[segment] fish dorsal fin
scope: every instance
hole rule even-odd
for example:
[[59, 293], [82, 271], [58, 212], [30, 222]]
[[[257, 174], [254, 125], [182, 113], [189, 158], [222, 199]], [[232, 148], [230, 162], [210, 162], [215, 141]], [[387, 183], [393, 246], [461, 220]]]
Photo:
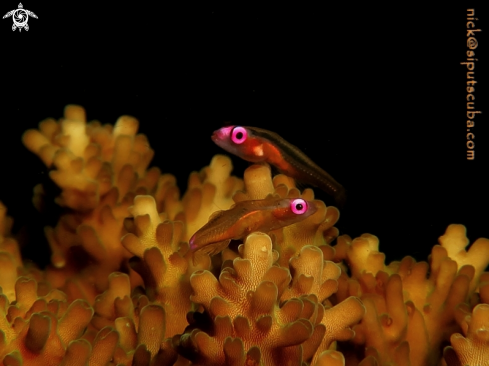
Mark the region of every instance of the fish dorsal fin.
[[220, 210], [213, 212], [209, 217], [208, 222], [210, 222], [218, 218], [224, 211], [225, 210]]

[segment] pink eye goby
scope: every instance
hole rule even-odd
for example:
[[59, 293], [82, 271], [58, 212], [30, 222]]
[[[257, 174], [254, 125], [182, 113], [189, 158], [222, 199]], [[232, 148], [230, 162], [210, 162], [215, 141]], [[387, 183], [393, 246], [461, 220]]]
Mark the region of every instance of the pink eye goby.
[[234, 128], [232, 132], [231, 139], [234, 143], [239, 144], [243, 143], [247, 138], [247, 132], [245, 128], [238, 126]]
[[292, 212], [298, 215], [300, 215], [304, 214], [307, 210], [308, 206], [306, 201], [302, 199], [295, 199], [291, 202], [290, 207], [292, 211]]

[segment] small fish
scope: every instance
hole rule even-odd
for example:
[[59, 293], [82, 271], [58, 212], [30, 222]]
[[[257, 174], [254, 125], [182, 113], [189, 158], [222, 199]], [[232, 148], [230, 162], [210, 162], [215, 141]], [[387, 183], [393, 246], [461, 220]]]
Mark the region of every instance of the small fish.
[[273, 197], [260, 200], [253, 200], [243, 201], [235, 204], [231, 209], [217, 212], [212, 215], [207, 223], [192, 236], [189, 241], [190, 250], [194, 252], [199, 251], [213, 255], [218, 253], [224, 249], [229, 244], [230, 240], [242, 239], [251, 233], [256, 231], [267, 232], [287, 226], [301, 221], [315, 213], [318, 208], [313, 201], [307, 201], [300, 198], [278, 198]]
[[334, 197], [337, 204], [341, 207], [344, 205], [346, 198], [346, 192], [343, 186], [337, 182], [334, 178], [316, 164], [295, 146], [287, 142], [277, 134], [273, 132], [255, 127], [241, 126], [228, 126], [215, 131], [212, 136], [212, 140], [219, 146], [230, 153], [234, 154], [247, 161], [255, 163], [266, 162], [275, 167], [282, 173], [297, 180], [317, 187]]

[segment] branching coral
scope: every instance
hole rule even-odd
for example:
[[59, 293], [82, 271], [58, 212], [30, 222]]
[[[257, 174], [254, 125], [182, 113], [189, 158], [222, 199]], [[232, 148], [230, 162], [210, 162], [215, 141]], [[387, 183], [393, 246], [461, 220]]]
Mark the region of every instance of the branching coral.
[[444, 356], [448, 366], [475, 365], [489, 365], [489, 304], [479, 304], [473, 309], [472, 314], [467, 314], [461, 323], [464, 335], [457, 333], [452, 334], [450, 339], [452, 346], [445, 349]]
[[[131, 256], [120, 243], [120, 238], [124, 234], [123, 221], [136, 194], [154, 193], [157, 188], [164, 186], [158, 184], [160, 174], [157, 168], [145, 171], [153, 155], [145, 135], [137, 135], [138, 121], [132, 117], [124, 116], [119, 119], [114, 127], [96, 122], [86, 123], [85, 112], [80, 106], [66, 106], [65, 117], [58, 122], [52, 119], [41, 122], [38, 130], [28, 130], [23, 137], [24, 144], [41, 158], [50, 170], [50, 177], [61, 190], [61, 194], [55, 200], [61, 206], [71, 209], [62, 214], [56, 228], [46, 228], [46, 234], [52, 250], [52, 267], [49, 278], [58, 287], [65, 285], [68, 279], [80, 287], [87, 298], [92, 300], [96, 293], [103, 290], [107, 284], [107, 277], [113, 270], [118, 270], [124, 260]], [[85, 267], [82, 276], [74, 274], [81, 267]], [[41, 207], [40, 197], [35, 197], [35, 205]], [[85, 264], [80, 260], [83, 256], [87, 259]], [[37, 192], [43, 191], [38, 187]]]
[[11, 218], [6, 215], [7, 211], [6, 207], [0, 201], [0, 269], [1, 267], [0, 276], [0, 286], [4, 295], [11, 301], [15, 299], [15, 290], [14, 288], [17, 277], [18, 277], [17, 268], [23, 266], [19, 249], [16, 240], [9, 236], [12, 234], [10, 232], [13, 222]]
[[466, 236], [466, 230], [464, 226], [452, 224], [453, 225], [449, 225], [444, 235], [439, 238], [439, 241], [442, 247], [446, 249], [448, 257], [457, 262], [459, 268], [465, 265], [469, 265], [475, 268], [475, 272], [471, 282], [470, 291], [474, 290], [482, 273], [488, 264], [489, 252], [489, 239], [481, 238], [475, 241], [470, 247], [468, 251], [464, 250], [470, 242]]
[[[245, 246], [241, 246], [242, 258], [236, 258], [230, 266], [226, 265], [221, 273], [219, 281], [209, 271], [196, 271], [191, 278], [191, 283], [194, 293], [190, 300], [202, 305], [211, 317], [215, 334], [211, 336], [196, 328], [189, 334], [183, 335], [177, 343], [181, 352], [197, 364], [224, 364], [232, 348], [239, 348], [243, 361], [246, 354], [253, 356], [256, 363], [263, 357], [267, 363], [274, 362], [272, 356], [275, 347], [279, 349], [286, 355], [286, 348], [302, 343], [312, 334], [313, 325], [305, 319], [299, 321], [298, 316], [285, 318], [285, 314], [275, 308], [278, 304], [278, 297], [287, 281], [288, 272], [271, 265], [277, 258], [277, 253], [272, 251], [272, 246], [269, 237], [263, 234], [256, 233], [249, 236]], [[197, 355], [192, 355], [194, 346], [197, 348]], [[277, 364], [283, 363], [287, 359], [279, 359]], [[279, 323], [277, 317], [286, 320]], [[278, 338], [283, 340], [279, 342], [272, 342]], [[290, 333], [286, 330], [294, 330], [295, 334]], [[254, 351], [250, 348], [261, 346]]]
[[94, 121], [87, 124], [83, 108], [76, 106], [66, 106], [65, 117], [58, 122], [51, 119], [41, 122], [38, 130], [30, 130], [25, 133], [23, 139], [25, 145], [39, 156], [51, 170], [49, 175], [61, 189], [61, 194], [55, 201], [60, 205], [71, 209], [62, 214], [56, 228], [46, 228], [46, 235], [51, 246], [53, 267], [49, 269], [49, 280], [75, 296], [82, 296], [92, 301], [97, 294], [107, 287], [107, 278], [111, 272], [119, 270], [132, 255], [121, 243], [121, 237], [127, 233], [123, 224], [126, 217], [130, 216], [129, 208], [137, 194], [150, 194], [157, 199], [156, 206], [167, 211], [162, 213], [162, 218], [176, 218], [184, 221], [184, 241], [205, 223], [212, 212], [231, 205], [231, 197], [242, 185], [242, 181], [229, 175], [232, 168], [229, 158], [218, 156], [200, 174], [194, 173], [189, 180], [189, 190], [182, 202], [178, 201], [178, 191], [174, 177], [170, 175], [161, 175], [158, 168], [146, 169], [153, 154], [145, 136], [137, 133], [138, 121], [132, 117], [126, 116], [119, 118], [114, 127]]
[[[370, 235], [365, 235], [352, 241], [347, 237], [341, 237], [337, 245], [339, 253], [344, 253], [352, 274], [351, 280], [343, 274], [337, 298], [341, 299], [351, 295], [360, 296], [367, 309], [366, 315], [359, 326], [355, 328], [357, 335], [355, 343], [368, 346], [366, 354], [380, 363], [395, 362], [402, 365], [408, 359], [412, 365], [434, 365], [440, 357], [442, 344], [447, 341], [451, 334], [459, 329], [457, 322], [457, 306], [471, 303], [472, 293], [470, 284], [475, 275], [474, 267], [466, 265], [459, 268], [456, 261], [452, 260], [443, 246], [434, 246], [429, 264], [425, 262], [416, 263], [413, 258], [407, 257], [400, 262], [394, 262], [386, 266], [384, 262], [384, 255], [378, 252], [378, 239]], [[442, 243], [455, 230], [459, 233], [461, 228], [465, 234], [464, 227], [452, 225], [440, 239]], [[479, 262], [479, 267], [489, 265], [489, 257]], [[458, 252], [459, 256], [466, 257], [462, 253]], [[467, 239], [461, 241], [466, 245]]]
[[[239, 247], [240, 257], [225, 263], [218, 281], [209, 271], [196, 271], [191, 278], [191, 283], [194, 293], [190, 300], [202, 305], [213, 323], [211, 335], [200, 330], [198, 322], [192, 323], [191, 330], [176, 342], [181, 353], [189, 358], [196, 364], [236, 364], [228, 357], [232, 350], [237, 351], [241, 363], [247, 358], [253, 358], [253, 362], [271, 365], [298, 364], [303, 360], [311, 359], [325, 335], [326, 327], [321, 321], [334, 313], [325, 311], [317, 295], [325, 298], [335, 290], [335, 278], [339, 273], [339, 269], [331, 270], [327, 265], [323, 267], [322, 252], [315, 247], [305, 248], [296, 262], [297, 269], [293, 281], [287, 268], [272, 265], [278, 258], [278, 253], [272, 250], [272, 242], [266, 234], [255, 233], [248, 236], [245, 244]], [[320, 261], [317, 267], [313, 267], [314, 275], [308, 277], [305, 262], [309, 253]], [[337, 324], [340, 329], [347, 328], [351, 319], [345, 315], [343, 324]], [[353, 323], [359, 320], [363, 314], [363, 307], [357, 302], [361, 310], [359, 316]], [[325, 349], [335, 337], [329, 329], [331, 340], [324, 345]]]
[[187, 242], [193, 234], [208, 221], [209, 217], [216, 211], [229, 209], [233, 203], [232, 197], [236, 191], [243, 188], [243, 182], [235, 177], [229, 175], [232, 169], [232, 165], [229, 158], [221, 155], [216, 155], [212, 160], [210, 166], [205, 168], [199, 173], [194, 172], [190, 176], [188, 184], [188, 190], [182, 200], [184, 208], [182, 213], [176, 216], [174, 220], [180, 220], [184, 222], [186, 228], [184, 238]]
[[135, 256], [131, 261], [131, 267], [142, 276], [146, 289], [146, 293], [151, 301], [156, 301], [164, 307], [167, 314], [172, 314], [166, 321], [166, 337], [182, 332], [186, 325], [186, 313], [192, 309], [190, 298], [191, 289], [190, 284], [190, 275], [196, 270], [209, 268], [210, 262], [208, 257], [202, 257], [203, 261], [193, 265], [187, 242], [183, 241], [183, 222], [162, 221], [156, 210], [155, 200], [150, 196], [137, 196], [130, 211], [134, 218], [134, 233], [127, 234], [122, 240], [122, 244]]
[[53, 290], [44, 296], [39, 296], [37, 284], [35, 280], [20, 276], [16, 282], [15, 289], [16, 298], [14, 302], [10, 302], [5, 295], [0, 295], [1, 307], [0, 322], [2, 326], [2, 343], [0, 347], [0, 358], [3, 358], [5, 364], [21, 362], [25, 365], [56, 365], [60, 363], [70, 342], [82, 336], [85, 328], [91, 320], [93, 310], [85, 300], [76, 300], [69, 304], [66, 301], [66, 296], [60, 290]]
[[153, 169], [146, 173], [146, 169], [154, 154], [145, 136], [136, 134], [138, 127], [138, 121], [132, 117], [126, 116], [120, 117], [115, 126], [107, 125], [102, 126], [97, 121], [87, 124], [84, 109], [78, 106], [69, 105], [65, 110], [65, 118], [57, 122], [51, 118], [40, 123], [39, 130], [28, 130], [22, 138], [27, 148], [39, 156], [47, 166], [56, 168], [50, 172], [50, 177], [62, 190], [61, 195], [56, 198], [58, 204], [81, 212], [93, 209], [98, 206], [101, 198], [114, 186], [118, 188], [121, 200], [128, 191], [139, 187], [154, 186], [158, 175], [158, 169]]
[[130, 116], [120, 117], [114, 127], [94, 121], [87, 123], [83, 107], [67, 106], [64, 119], [42, 121], [38, 130], [29, 130], [23, 136], [24, 145], [40, 157], [50, 171], [49, 176], [59, 188], [59, 196], [53, 197], [39, 185], [35, 190], [34, 204], [40, 210], [54, 202], [62, 208], [58, 223], [54, 228], [45, 228], [52, 251], [52, 265], [44, 270], [23, 264], [17, 241], [11, 235], [12, 220], [6, 216], [6, 208], [0, 203], [0, 357], [4, 365], [295, 365], [387, 365], [438, 366], [443, 356], [448, 366], [488, 364], [489, 273], [483, 272], [489, 262], [489, 239], [479, 239], [467, 250], [468, 241], [463, 225], [450, 225], [433, 250], [428, 262], [417, 262], [411, 257], [387, 264], [376, 236], [367, 233], [353, 240], [346, 235], [338, 236], [339, 210], [315, 199], [319, 211], [299, 223], [266, 233], [256, 232], [210, 259], [206, 254], [194, 259], [187, 242], [215, 211], [229, 209], [234, 203], [273, 195], [314, 200], [314, 192], [310, 189], [299, 191], [291, 178], [281, 175], [273, 177], [268, 165], [253, 165], [246, 169], [243, 180], [231, 176], [232, 164], [228, 157], [216, 155], [208, 166], [190, 175], [187, 191], [181, 200], [175, 177], [148, 167], [153, 154], [146, 137], [137, 133], [138, 121]]

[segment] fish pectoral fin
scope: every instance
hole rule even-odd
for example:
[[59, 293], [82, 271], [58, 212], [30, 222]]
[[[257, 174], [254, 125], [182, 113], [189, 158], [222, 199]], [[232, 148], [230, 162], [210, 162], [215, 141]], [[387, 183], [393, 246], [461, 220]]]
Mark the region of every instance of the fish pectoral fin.
[[213, 243], [201, 248], [196, 251], [195, 252], [193, 256], [193, 261], [194, 265], [198, 262], [198, 258], [206, 254], [210, 256], [212, 256], [219, 253], [230, 244], [231, 239], [226, 239], [226, 240], [218, 242]]
[[212, 256], [219, 253], [230, 244], [231, 239], [227, 239], [222, 241], [210, 244], [206, 246], [201, 249], [202, 252], [207, 254], [210, 256]]

